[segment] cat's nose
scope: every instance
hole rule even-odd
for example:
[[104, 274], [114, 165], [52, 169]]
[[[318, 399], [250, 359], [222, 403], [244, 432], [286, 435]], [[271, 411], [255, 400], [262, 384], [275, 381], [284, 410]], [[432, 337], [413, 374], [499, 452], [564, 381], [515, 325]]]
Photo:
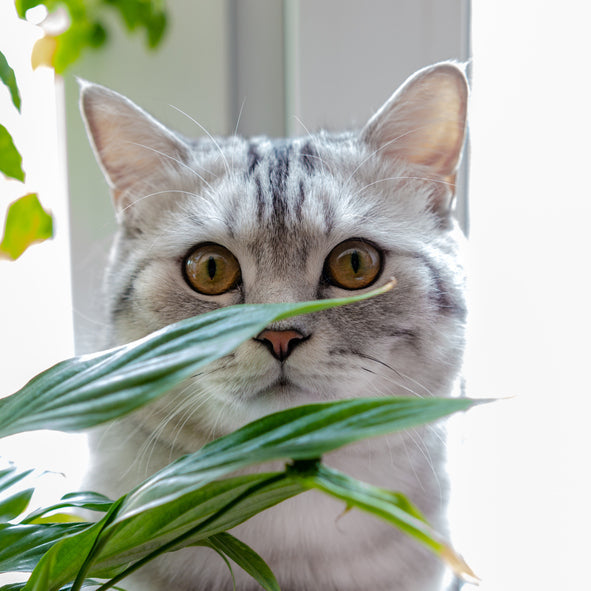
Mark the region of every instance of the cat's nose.
[[254, 340], [260, 342], [267, 347], [273, 356], [280, 361], [286, 360], [296, 347], [309, 338], [302, 335], [298, 330], [267, 330], [261, 332]]

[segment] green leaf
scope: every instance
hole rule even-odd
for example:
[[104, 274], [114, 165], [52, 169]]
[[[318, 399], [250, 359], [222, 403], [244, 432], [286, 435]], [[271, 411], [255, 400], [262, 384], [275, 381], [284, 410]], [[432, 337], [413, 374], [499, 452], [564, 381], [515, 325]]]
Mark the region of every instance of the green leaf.
[[16, 518], [23, 512], [24, 512], [29, 503], [35, 489], [31, 488], [16, 493], [5, 499], [0, 501], [0, 522], [9, 521]]
[[53, 219], [42, 207], [36, 194], [29, 194], [13, 202], [10, 206], [7, 213], [3, 240], [0, 244], [0, 257], [4, 255], [14, 260], [18, 258], [28, 247], [34, 243], [48, 239], [53, 236]]
[[21, 106], [21, 99], [15, 75], [13, 70], [9, 65], [3, 53], [0, 50], [0, 80], [8, 87], [12, 101], [16, 109], [20, 112]]
[[221, 533], [208, 538], [208, 544], [215, 549], [227, 556], [249, 574], [267, 591], [281, 591], [278, 583], [270, 568], [254, 550], [244, 543], [228, 533]]
[[77, 533], [90, 528], [92, 524], [71, 524], [53, 524], [21, 525], [0, 524], [0, 572], [31, 572], [48, 549], [65, 536]]
[[[475, 403], [464, 399], [392, 399], [350, 400], [300, 407], [267, 416], [234, 433], [212, 442], [193, 454], [184, 457], [157, 473], [125, 498], [120, 510], [106, 531], [114, 532], [111, 544], [123, 550], [123, 544], [135, 544], [134, 535], [141, 539], [155, 539], [168, 540], [169, 534], [178, 535], [201, 515], [209, 514], [203, 508], [211, 497], [216, 497], [214, 507], [224, 504], [234, 492], [223, 487], [238, 484], [245, 486], [249, 481], [213, 481], [235, 470], [271, 460], [294, 458], [311, 460], [342, 445], [368, 437], [418, 425], [458, 410], [463, 410]], [[231, 513], [200, 531], [200, 535], [211, 535], [237, 525], [236, 519], [245, 518]], [[271, 491], [281, 495], [298, 493], [298, 481], [291, 479], [279, 484]]]
[[[311, 487], [309, 474], [315, 472], [317, 463], [311, 462], [312, 470], [302, 470], [299, 463], [285, 473], [253, 474], [215, 480], [228, 473], [260, 462], [288, 457], [313, 460], [323, 453], [348, 442], [418, 424], [450, 412], [467, 408], [475, 402], [462, 399], [376, 399], [350, 400], [300, 407], [265, 417], [232, 434], [205, 446], [201, 450], [170, 465], [121, 500], [119, 509], [111, 511], [110, 521], [89, 541], [85, 531], [51, 548], [50, 590], [56, 589], [72, 580], [82, 567], [81, 558], [73, 552], [77, 548], [84, 548], [83, 555], [90, 555], [86, 577], [114, 577], [115, 584], [131, 568], [163, 552], [198, 543], [235, 526], [259, 512]], [[400, 514], [406, 506], [394, 495], [392, 499], [399, 500], [397, 517], [401, 523], [406, 523]], [[413, 526], [420, 531], [422, 524], [412, 512], [407, 511], [414, 520]], [[372, 503], [385, 505], [384, 494]]]
[[20, 471], [15, 465], [11, 464], [10, 466], [4, 469], [0, 470], [0, 493], [1, 493], [7, 490], [12, 486], [17, 483], [29, 476], [33, 472], [33, 468], [25, 471]]
[[15, 179], [24, 182], [25, 174], [22, 168], [22, 158], [14, 144], [11, 136], [7, 129], [2, 125], [0, 123], [0, 170], [6, 177]]
[[37, 6], [41, 4], [46, 4], [49, 10], [50, 7], [48, 2], [44, 2], [44, 0], [15, 0], [15, 5], [17, 12], [18, 16], [23, 19], [26, 17], [26, 13], [29, 9]]
[[51, 519], [46, 517], [55, 511], [66, 508], [78, 508], [90, 511], [108, 512], [114, 502], [105, 496], [98, 493], [90, 492], [76, 492], [64, 495], [60, 502], [49, 507], [39, 509], [28, 515], [20, 523], [38, 523], [40, 518]]
[[[57, 591], [65, 584], [73, 581], [78, 572], [83, 572], [86, 565], [87, 557], [92, 554], [99, 536], [118, 508], [120, 502], [115, 502], [109, 512], [98, 522], [94, 524], [65, 524], [45, 525], [44, 528], [69, 528], [68, 535], [60, 535], [42, 556], [35, 567], [25, 588], [28, 591], [36, 590], [51, 591]], [[26, 525], [22, 528], [36, 528], [41, 532], [46, 531], [40, 526]], [[4, 537], [0, 533], [0, 540]]]
[[258, 334], [272, 322], [298, 314], [310, 313], [339, 305], [349, 304], [378, 295], [391, 288], [391, 283], [380, 288], [360, 295], [334, 300], [321, 300], [303, 303], [241, 305], [223, 308], [173, 324], [135, 342], [100, 353], [78, 357], [60, 363], [37, 376], [16, 393], [0, 400], [0, 437], [33, 429], [52, 429], [68, 431], [82, 430], [125, 414], [153, 400], [190, 376], [199, 368], [230, 353], [242, 342]]
[[149, 508], [163, 504], [176, 497], [190, 491], [196, 483], [205, 483], [248, 465], [282, 459], [309, 460], [317, 458], [344, 445], [363, 439], [418, 426], [455, 412], [465, 410], [479, 402], [464, 398], [380, 398], [354, 399], [301, 406], [265, 416], [228, 435], [209, 443], [193, 454], [185, 456], [155, 474], [136, 490], [128, 495], [116, 521], [121, 521]]

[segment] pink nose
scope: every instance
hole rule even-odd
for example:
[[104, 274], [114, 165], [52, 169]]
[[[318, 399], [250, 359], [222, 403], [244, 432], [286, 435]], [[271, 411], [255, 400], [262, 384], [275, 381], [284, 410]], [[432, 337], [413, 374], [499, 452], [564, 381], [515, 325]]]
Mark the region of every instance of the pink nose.
[[287, 359], [297, 345], [301, 344], [307, 338], [296, 330], [264, 330], [254, 339], [266, 346], [274, 357], [280, 361]]

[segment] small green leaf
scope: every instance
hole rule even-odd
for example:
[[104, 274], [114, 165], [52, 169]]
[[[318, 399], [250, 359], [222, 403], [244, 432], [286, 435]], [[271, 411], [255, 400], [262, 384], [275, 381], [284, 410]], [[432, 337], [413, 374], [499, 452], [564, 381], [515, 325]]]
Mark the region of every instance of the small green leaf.
[[12, 464], [7, 468], [0, 470], [0, 493], [7, 490], [11, 486], [24, 479], [34, 471], [31, 469], [24, 471], [19, 471], [15, 465]]
[[276, 579], [271, 570], [261, 557], [250, 547], [228, 533], [221, 533], [208, 538], [209, 545], [228, 557], [254, 578], [266, 591], [281, 591]]
[[53, 231], [53, 224], [52, 217], [42, 207], [36, 194], [28, 194], [14, 202], [10, 206], [7, 213], [3, 240], [0, 244], [0, 256], [4, 255], [15, 260], [32, 244], [52, 237]]
[[49, 523], [54, 516], [49, 515], [57, 510], [67, 508], [78, 508], [91, 511], [107, 512], [111, 507], [113, 502], [103, 495], [92, 492], [76, 492], [64, 495], [59, 503], [45, 508], [41, 508], [28, 515], [20, 523], [41, 523], [40, 519], [46, 519]]
[[24, 182], [25, 174], [22, 168], [22, 158], [14, 144], [11, 136], [7, 129], [2, 125], [0, 123], [0, 170], [6, 177], [15, 179]]
[[13, 70], [9, 65], [3, 53], [0, 50], [0, 79], [9, 89], [14, 106], [20, 113], [21, 105], [21, 99], [15, 75]]
[[0, 522], [5, 522], [14, 519], [24, 512], [29, 503], [35, 489], [30, 488], [16, 493], [5, 499], [0, 501]]

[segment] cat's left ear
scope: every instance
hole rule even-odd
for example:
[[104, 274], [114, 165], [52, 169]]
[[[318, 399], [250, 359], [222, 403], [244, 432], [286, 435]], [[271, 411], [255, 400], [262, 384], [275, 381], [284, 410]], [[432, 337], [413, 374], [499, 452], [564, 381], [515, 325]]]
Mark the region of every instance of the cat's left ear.
[[438, 181], [444, 190], [435, 191], [433, 208], [442, 214], [448, 211], [453, 197], [456, 173], [460, 161], [465, 136], [468, 96], [468, 85], [463, 69], [455, 63], [444, 62], [419, 71], [408, 79], [370, 120], [362, 131], [362, 138], [379, 157], [388, 160], [401, 160], [419, 167], [423, 176]]
[[126, 211], [132, 203], [152, 188], [186, 172], [190, 151], [187, 145], [171, 131], [127, 98], [114, 91], [99, 85], [80, 80], [81, 89], [80, 98], [81, 109], [89, 137], [97, 159], [111, 190], [115, 207], [118, 212]]

